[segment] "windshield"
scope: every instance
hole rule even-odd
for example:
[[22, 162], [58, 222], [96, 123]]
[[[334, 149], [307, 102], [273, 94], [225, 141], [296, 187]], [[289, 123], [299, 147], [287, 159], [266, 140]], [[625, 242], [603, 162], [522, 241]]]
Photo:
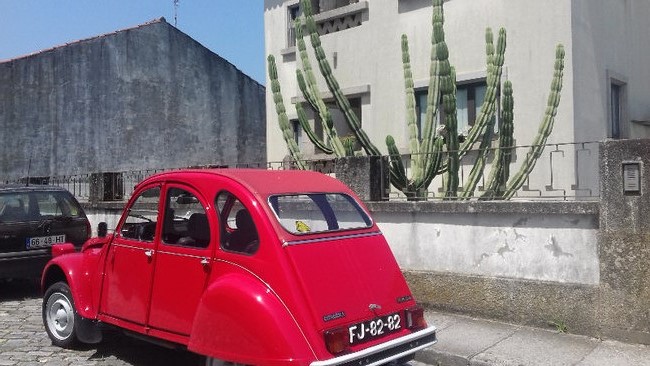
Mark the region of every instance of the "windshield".
[[278, 195], [269, 197], [269, 203], [279, 222], [290, 233], [298, 235], [325, 232], [364, 228], [372, 226], [372, 220], [352, 197], [338, 193], [316, 193], [314, 194]]

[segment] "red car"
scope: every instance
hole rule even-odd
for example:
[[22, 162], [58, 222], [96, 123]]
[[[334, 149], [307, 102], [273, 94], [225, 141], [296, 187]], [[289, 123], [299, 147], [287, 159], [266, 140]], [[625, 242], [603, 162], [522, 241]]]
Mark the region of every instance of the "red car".
[[79, 253], [69, 244], [53, 245], [53, 257], [43, 273], [43, 320], [47, 333], [55, 345], [69, 348], [78, 342], [95, 343], [101, 341], [101, 327], [110, 326], [157, 341], [180, 346], [205, 357], [206, 366], [228, 362], [251, 365], [374, 365], [405, 362], [417, 351], [436, 343], [436, 328], [426, 324], [422, 308], [416, 304], [384, 237], [354, 193], [344, 184], [323, 174], [305, 171], [221, 170], [184, 170], [157, 174], [138, 184], [113, 234], [88, 240]]

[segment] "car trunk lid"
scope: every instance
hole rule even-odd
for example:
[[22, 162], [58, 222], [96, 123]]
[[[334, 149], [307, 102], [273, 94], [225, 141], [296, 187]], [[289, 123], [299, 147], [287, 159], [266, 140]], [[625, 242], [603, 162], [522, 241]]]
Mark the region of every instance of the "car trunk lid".
[[400, 309], [399, 298], [410, 297], [410, 291], [392, 254], [381, 232], [375, 231], [352, 235], [345, 235], [315, 239], [308, 239], [288, 243], [285, 249], [295, 269], [295, 275], [302, 288], [305, 300], [312, 311], [313, 320], [320, 330], [327, 329], [343, 324], [353, 323], [376, 316], [387, 315]]

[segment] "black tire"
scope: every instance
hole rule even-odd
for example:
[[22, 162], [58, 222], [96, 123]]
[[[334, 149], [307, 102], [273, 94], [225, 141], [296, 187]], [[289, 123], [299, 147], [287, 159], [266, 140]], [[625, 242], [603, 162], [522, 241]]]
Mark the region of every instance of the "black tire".
[[42, 316], [44, 325], [47, 333], [52, 342], [52, 344], [63, 348], [72, 348], [79, 343], [77, 336], [77, 328], [80, 321], [80, 317], [76, 311], [70, 289], [67, 283], [63, 282], [57, 282], [49, 287], [44, 294], [42, 308]]

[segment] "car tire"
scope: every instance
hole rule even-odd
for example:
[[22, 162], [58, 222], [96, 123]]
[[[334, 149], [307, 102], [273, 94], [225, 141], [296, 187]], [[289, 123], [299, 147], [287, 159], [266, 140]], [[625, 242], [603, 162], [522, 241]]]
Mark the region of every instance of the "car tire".
[[49, 287], [46, 291], [43, 298], [42, 313], [43, 322], [47, 333], [52, 342], [52, 344], [63, 348], [71, 348], [78, 344], [77, 333], [77, 328], [80, 321], [80, 317], [76, 311], [70, 289], [67, 283], [63, 282], [57, 282]]

